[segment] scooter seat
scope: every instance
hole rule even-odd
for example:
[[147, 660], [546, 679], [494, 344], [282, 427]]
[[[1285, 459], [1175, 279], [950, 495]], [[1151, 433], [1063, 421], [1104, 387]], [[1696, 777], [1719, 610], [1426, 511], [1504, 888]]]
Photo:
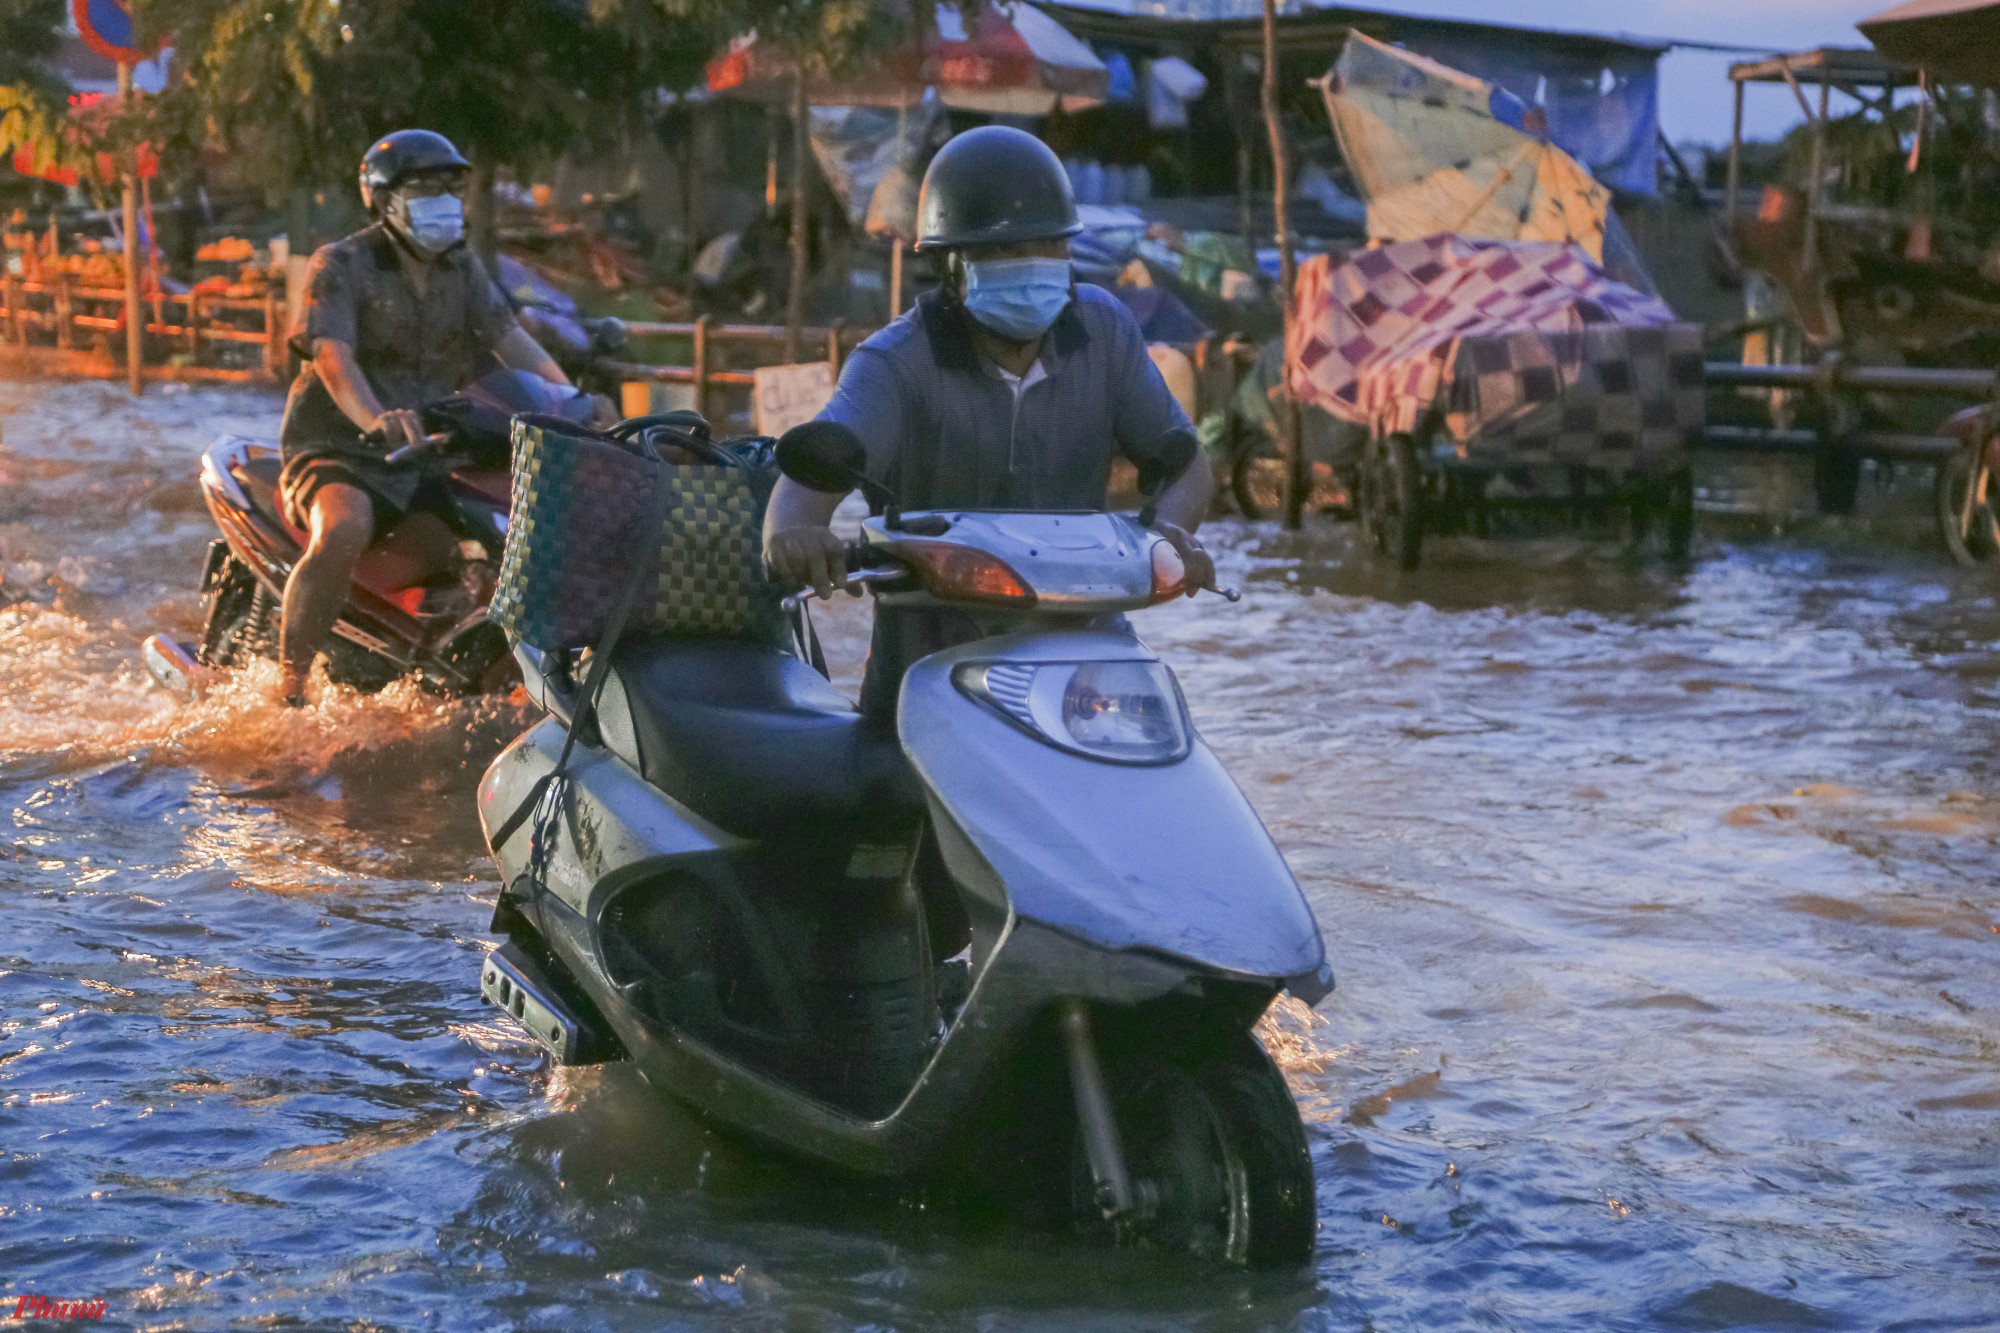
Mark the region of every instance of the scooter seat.
[[809, 666], [792, 655], [749, 642], [649, 637], [623, 645], [615, 653], [598, 710], [600, 730], [608, 746], [652, 784], [727, 831], [758, 837], [802, 825], [900, 820], [923, 810], [921, 793], [893, 732], [865, 724], [850, 702]]

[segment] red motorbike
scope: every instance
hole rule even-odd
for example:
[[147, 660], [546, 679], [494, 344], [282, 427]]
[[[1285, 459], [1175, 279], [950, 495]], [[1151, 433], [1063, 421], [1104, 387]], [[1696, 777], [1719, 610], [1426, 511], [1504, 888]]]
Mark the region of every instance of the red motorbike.
[[[509, 688], [519, 676], [503, 633], [486, 616], [504, 546], [510, 505], [509, 427], [515, 413], [537, 412], [588, 419], [591, 397], [518, 371], [500, 371], [422, 410], [428, 440], [390, 458], [426, 470], [443, 501], [414, 512], [380, 537], [359, 563], [326, 652], [330, 680], [370, 692], [411, 674], [433, 691], [464, 696]], [[200, 489], [221, 534], [210, 546], [200, 585], [205, 607], [200, 641], [189, 645], [156, 633], [141, 644], [145, 665], [160, 685], [192, 698], [205, 674], [277, 656], [284, 587], [309, 535], [288, 520], [276, 494], [282, 459], [275, 443], [224, 435], [208, 447], [201, 460]]]

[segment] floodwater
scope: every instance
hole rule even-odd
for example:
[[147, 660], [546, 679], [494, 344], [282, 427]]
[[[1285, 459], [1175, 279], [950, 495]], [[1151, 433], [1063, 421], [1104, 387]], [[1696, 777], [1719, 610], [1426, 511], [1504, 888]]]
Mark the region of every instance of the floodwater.
[[[950, 1330], [1969, 1329], [2000, 1323], [2000, 583], [1918, 551], [1844, 536], [1705, 542], [1692, 572], [1651, 569], [1581, 542], [1443, 544], [1414, 576], [1370, 563], [1347, 529], [1210, 528], [1243, 603], [1206, 599], [1144, 614], [1139, 627], [1178, 670], [1202, 730], [1272, 826], [1323, 925], [1341, 989], [1266, 1026], [1308, 1120], [1320, 1185], [1320, 1244], [1310, 1273], [1246, 1278], [1005, 1234], [789, 1168], [697, 1126], [619, 1067], [555, 1073], [475, 992], [494, 886], [469, 801], [481, 766], [526, 719], [510, 704], [446, 705], [402, 689], [285, 712], [256, 677], [183, 708], [147, 686], [132, 649], [154, 627], [192, 632], [206, 526], [193, 481], [197, 448], [219, 430], [272, 434], [279, 404], [266, 395], [0, 384], [0, 812], [0, 1317], [24, 1294], [108, 1301], [108, 1324], [139, 1328]], [[852, 605], [827, 626], [851, 679], [865, 612]]]

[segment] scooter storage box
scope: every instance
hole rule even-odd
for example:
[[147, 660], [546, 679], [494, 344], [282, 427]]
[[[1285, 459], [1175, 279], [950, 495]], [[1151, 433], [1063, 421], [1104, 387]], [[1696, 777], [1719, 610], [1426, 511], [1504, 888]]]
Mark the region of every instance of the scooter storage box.
[[505, 551], [489, 615], [513, 640], [546, 651], [584, 648], [598, 642], [638, 559], [652, 567], [626, 620], [627, 633], [650, 631], [706, 637], [768, 637], [781, 633], [776, 594], [763, 575], [760, 528], [775, 472], [766, 442], [760, 439], [720, 444], [699, 441], [709, 462], [663, 461], [641, 435], [628, 442], [553, 417], [526, 415], [515, 418], [512, 431], [514, 484]]

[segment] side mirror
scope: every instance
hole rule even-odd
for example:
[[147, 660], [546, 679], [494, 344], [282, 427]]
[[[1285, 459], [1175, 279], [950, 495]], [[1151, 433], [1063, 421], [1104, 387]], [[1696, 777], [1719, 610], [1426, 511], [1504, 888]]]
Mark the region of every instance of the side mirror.
[[808, 489], [829, 494], [842, 494], [865, 485], [866, 452], [864, 444], [852, 429], [841, 423], [829, 421], [810, 421], [794, 427], [781, 437], [776, 446], [777, 462], [784, 476]]
[[898, 498], [891, 489], [866, 477], [866, 448], [857, 434], [842, 423], [821, 420], [802, 423], [786, 432], [775, 445], [778, 465], [784, 476], [808, 489], [828, 494], [843, 495], [858, 487], [872, 504], [881, 505], [886, 529], [900, 532], [903, 527]]

